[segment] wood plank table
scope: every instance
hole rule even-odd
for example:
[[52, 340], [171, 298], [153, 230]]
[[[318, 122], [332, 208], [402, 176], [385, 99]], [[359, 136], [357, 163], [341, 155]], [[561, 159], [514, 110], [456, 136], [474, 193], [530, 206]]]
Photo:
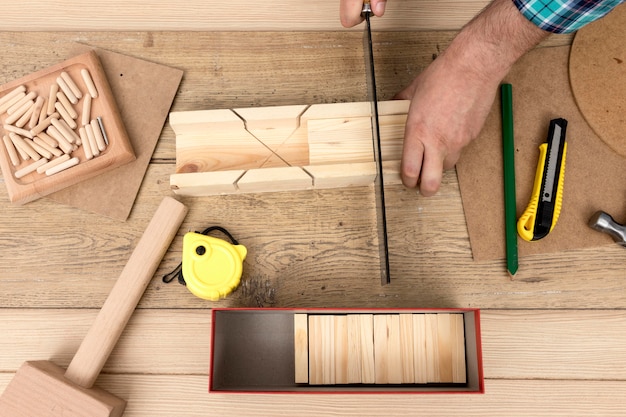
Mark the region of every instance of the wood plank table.
[[[622, 416], [626, 414], [626, 251], [617, 245], [520, 259], [520, 269], [513, 282], [507, 275], [505, 261], [473, 262], [455, 171], [448, 171], [438, 196], [425, 198], [400, 186], [388, 186], [387, 195], [392, 285], [380, 287], [376, 246], [374, 190], [370, 187], [302, 192], [237, 195], [182, 199], [191, 209], [176, 239], [166, 255], [97, 384], [128, 401], [127, 417], [223, 415], [228, 416], [296, 415], [311, 416], [471, 415], [476, 416]], [[486, 394], [482, 395], [228, 395], [207, 393], [209, 350], [210, 309], [216, 306], [311, 307], [481, 307]], [[163, 196], [170, 195], [169, 178], [175, 167], [174, 134], [166, 125], [128, 221], [119, 222], [42, 199], [21, 207], [9, 204], [3, 183], [0, 193], [0, 392], [24, 360], [49, 359], [66, 367]], [[62, 60], [75, 43], [84, 43], [185, 70], [172, 111], [218, 108], [358, 101], [365, 99], [361, 32], [101, 32], [0, 32], [0, 79], [3, 83]], [[241, 287], [226, 299], [215, 303], [197, 299], [179, 284], [162, 284], [161, 277], [180, 262], [183, 233], [214, 225], [225, 226], [248, 250]], [[448, 45], [455, 32], [380, 32], [375, 34], [381, 99], [389, 99]], [[543, 46], [570, 43], [570, 37], [555, 37]]]

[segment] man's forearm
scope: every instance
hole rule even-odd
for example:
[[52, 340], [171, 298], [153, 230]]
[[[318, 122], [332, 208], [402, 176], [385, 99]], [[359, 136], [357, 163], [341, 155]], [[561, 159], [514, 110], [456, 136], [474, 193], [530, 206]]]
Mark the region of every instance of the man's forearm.
[[472, 72], [486, 81], [501, 80], [519, 58], [547, 37], [549, 33], [540, 29], [525, 18], [519, 11], [512, 0], [495, 0], [464, 27], [451, 44], [445, 53], [455, 55], [459, 58], [454, 61], [461, 65], [466, 65], [465, 70]]

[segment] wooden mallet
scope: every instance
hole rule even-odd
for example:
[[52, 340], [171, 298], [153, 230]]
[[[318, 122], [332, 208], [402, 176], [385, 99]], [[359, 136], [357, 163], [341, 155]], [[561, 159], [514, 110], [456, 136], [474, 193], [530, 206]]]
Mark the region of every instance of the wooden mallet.
[[29, 361], [22, 365], [0, 398], [0, 417], [121, 417], [126, 405], [126, 401], [93, 385], [177, 232], [187, 212], [187, 208], [175, 199], [167, 197], [162, 201], [90, 329], [66, 371], [49, 361]]

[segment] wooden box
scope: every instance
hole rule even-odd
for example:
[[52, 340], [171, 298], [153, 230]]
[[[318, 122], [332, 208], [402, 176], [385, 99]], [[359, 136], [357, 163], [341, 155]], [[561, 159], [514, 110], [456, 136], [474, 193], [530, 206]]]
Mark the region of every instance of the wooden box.
[[[23, 204], [113, 169], [134, 160], [135, 156], [109, 85], [97, 55], [93, 50], [53, 66], [0, 86], [0, 146], [0, 165], [11, 203]], [[70, 160], [68, 168], [55, 173], [51, 166], [62, 160]]]
[[336, 393], [484, 393], [479, 314], [478, 309], [342, 309], [326, 308], [304, 309], [226, 309], [212, 310], [212, 339], [209, 392]]

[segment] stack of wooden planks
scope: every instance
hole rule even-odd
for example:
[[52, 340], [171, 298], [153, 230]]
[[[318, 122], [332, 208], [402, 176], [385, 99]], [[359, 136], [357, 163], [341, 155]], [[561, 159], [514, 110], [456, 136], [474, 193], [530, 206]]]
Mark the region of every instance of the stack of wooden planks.
[[315, 385], [352, 384], [430, 384], [434, 383], [455, 384], [466, 383], [465, 337], [463, 313], [431, 313], [365, 314], [310, 314], [298, 313], [294, 315], [295, 383]]

